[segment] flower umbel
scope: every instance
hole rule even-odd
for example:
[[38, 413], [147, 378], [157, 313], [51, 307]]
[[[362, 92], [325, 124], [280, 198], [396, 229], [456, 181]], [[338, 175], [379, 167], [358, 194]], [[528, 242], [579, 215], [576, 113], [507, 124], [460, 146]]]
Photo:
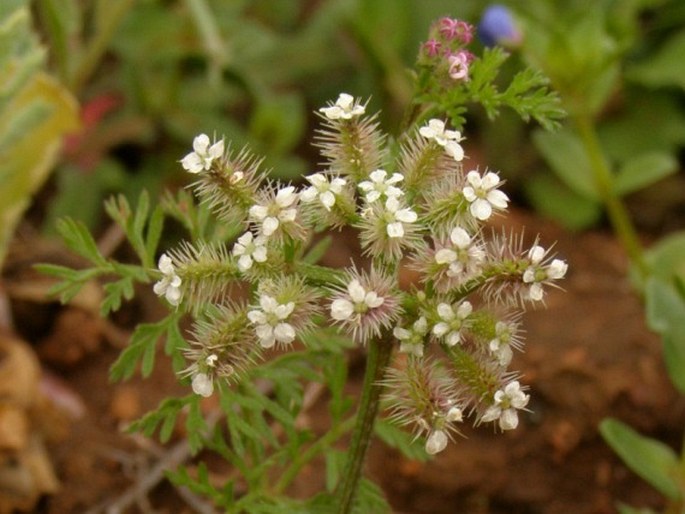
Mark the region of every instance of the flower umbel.
[[319, 201], [327, 211], [330, 211], [336, 201], [336, 195], [340, 195], [347, 182], [344, 178], [334, 177], [329, 181], [326, 176], [320, 173], [316, 173], [305, 177], [311, 185], [300, 193], [300, 200], [305, 203], [311, 202], [318, 198]]
[[223, 139], [210, 145], [210, 138], [205, 134], [200, 134], [193, 140], [193, 152], [189, 153], [181, 161], [182, 167], [187, 171], [194, 174], [209, 170], [214, 160], [222, 157], [224, 153], [224, 144]]
[[447, 346], [453, 346], [461, 342], [462, 331], [465, 327], [466, 321], [473, 309], [470, 302], [465, 301], [457, 306], [456, 311], [452, 305], [445, 303], [440, 303], [437, 307], [437, 313], [441, 321], [434, 325], [433, 330], [433, 334], [439, 338], [442, 338]]
[[239, 237], [233, 248], [232, 252], [234, 256], [238, 257], [238, 267], [243, 273], [252, 267], [253, 262], [264, 263], [267, 259], [267, 251], [266, 244], [268, 239], [264, 236], [260, 236], [254, 237], [251, 231], [247, 231], [243, 235]]
[[276, 192], [275, 197], [268, 199], [266, 203], [253, 205], [249, 210], [250, 217], [260, 225], [261, 232], [264, 236], [269, 237], [273, 235], [279, 228], [282, 224], [295, 222], [297, 215], [297, 210], [295, 206], [298, 196], [293, 185], [280, 189]]
[[428, 324], [427, 320], [423, 315], [415, 321], [410, 329], [403, 328], [398, 326], [393, 329], [393, 334], [400, 342], [400, 347], [399, 352], [408, 353], [418, 357], [423, 357], [425, 338], [428, 332]]
[[528, 251], [528, 257], [530, 260], [530, 264], [523, 274], [523, 282], [530, 285], [528, 289], [528, 299], [535, 301], [541, 301], [544, 296], [543, 284], [548, 283], [563, 278], [567, 271], [568, 265], [563, 260], [557, 259], [553, 259], [548, 265], [544, 262], [547, 251], [539, 245], [535, 245]]

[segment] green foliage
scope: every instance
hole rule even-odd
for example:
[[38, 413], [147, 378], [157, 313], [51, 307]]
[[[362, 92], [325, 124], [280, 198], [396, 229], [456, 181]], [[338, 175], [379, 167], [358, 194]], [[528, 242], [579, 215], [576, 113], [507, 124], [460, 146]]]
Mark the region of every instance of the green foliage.
[[376, 435], [385, 443], [389, 446], [398, 449], [406, 458], [423, 462], [427, 461], [429, 457], [425, 450], [424, 445], [418, 443], [416, 438], [386, 420], [381, 419], [375, 424], [374, 429]]
[[678, 457], [672, 449], [660, 442], [641, 435], [628, 426], [617, 420], [609, 418], [603, 421], [600, 426], [600, 432], [606, 441], [623, 460], [629, 468], [658, 490], [665, 496], [673, 500], [678, 500], [682, 499], [683, 492], [681, 488], [682, 479]]

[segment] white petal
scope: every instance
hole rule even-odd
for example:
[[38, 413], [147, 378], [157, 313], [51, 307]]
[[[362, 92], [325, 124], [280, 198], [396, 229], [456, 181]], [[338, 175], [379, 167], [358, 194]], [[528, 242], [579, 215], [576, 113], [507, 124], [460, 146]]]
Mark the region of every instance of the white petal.
[[378, 190], [372, 190], [367, 193], [365, 198], [368, 203], [372, 203], [376, 201], [380, 198], [381, 194]]
[[501, 428], [503, 431], [516, 429], [518, 425], [518, 415], [516, 409], [505, 409], [502, 413], [500, 417], [499, 422]]
[[447, 345], [451, 347], [456, 345], [460, 343], [461, 341], [461, 336], [459, 331], [453, 331], [447, 336], [446, 341], [445, 341]]
[[449, 422], [461, 422], [463, 419], [463, 414], [461, 409], [457, 407], [451, 407], [448, 412], [446, 416], [446, 420]]
[[332, 209], [330, 208], [335, 204], [336, 198], [335, 200], [335, 195], [330, 191], [326, 191], [320, 195], [320, 200], [324, 207], [328, 210]]
[[556, 280], [564, 277], [567, 271], [568, 267], [567, 263], [559, 259], [554, 259], [551, 263], [547, 269], [547, 274], [548, 278]]
[[340, 93], [340, 94], [335, 104], [342, 108], [347, 110], [352, 106], [354, 99], [352, 96], [346, 93]]
[[273, 327], [268, 324], [260, 324], [255, 327], [255, 332], [258, 338], [262, 341], [266, 340], [267, 341], [271, 340], [274, 336], [273, 335]]
[[287, 304], [283, 304], [279, 305], [275, 308], [274, 312], [278, 319], [283, 320], [287, 318], [293, 311], [295, 307], [295, 302], [288, 302]]
[[485, 412], [481, 418], [481, 422], [488, 422], [493, 421], [499, 418], [502, 412], [501, 408], [495, 405], [488, 408]]
[[382, 169], [378, 169], [374, 171], [369, 175], [372, 181], [378, 183], [383, 183], [385, 180], [386, 175], [387, 177], [387, 172]]
[[247, 313], [248, 318], [253, 324], [257, 324], [261, 325], [266, 324], [267, 320], [266, 314], [260, 310], [252, 310]]
[[473, 308], [471, 303], [467, 301], [464, 301], [464, 302], [460, 304], [457, 310], [457, 317], [460, 319], [464, 319], [469, 316], [472, 312]]
[[390, 238], [398, 238], [404, 236], [404, 228], [401, 222], [394, 222], [396, 223], [391, 223], [387, 225], [387, 233]]
[[285, 222], [294, 222], [297, 216], [297, 209], [293, 208], [290, 209], [285, 209], [280, 212], [278, 216], [278, 220]]
[[272, 313], [276, 310], [279, 305], [275, 298], [265, 294], [260, 295], [259, 303], [264, 313]]
[[388, 185], [396, 184], [397, 183], [403, 181], [404, 177], [399, 173], [393, 173], [393, 174], [385, 183]]
[[447, 435], [441, 430], [436, 430], [431, 433], [426, 442], [425, 449], [428, 454], [434, 455], [442, 451], [446, 448], [448, 441]]
[[492, 208], [490, 204], [487, 200], [481, 199], [476, 199], [470, 206], [470, 211], [473, 216], [477, 219], [484, 221], [490, 218], [492, 212]]
[[396, 197], [392, 196], [386, 200], [385, 207], [389, 212], [395, 213], [399, 208], [399, 202]]
[[416, 212], [408, 208], [404, 208], [397, 211], [395, 214], [396, 219], [405, 223], [412, 223], [416, 221], [418, 217]]
[[239, 258], [238, 263], [238, 267], [240, 271], [244, 272], [248, 270], [252, 267], [253, 262], [252, 258], [248, 255], [243, 255]]
[[206, 154], [207, 149], [210, 145], [210, 141], [209, 137], [205, 134], [200, 134], [194, 138], [193, 144], [193, 148], [195, 152], [202, 155]]
[[364, 302], [369, 308], [376, 308], [380, 306], [384, 303], [384, 297], [378, 296], [376, 292], [370, 291], [365, 295]]
[[446, 264], [454, 262], [457, 258], [457, 254], [453, 250], [444, 248], [437, 251], [435, 255], [435, 260], [437, 264]]
[[499, 209], [506, 209], [509, 199], [507, 195], [503, 192], [499, 190], [491, 190], [487, 195], [487, 201], [493, 206]]
[[171, 286], [166, 289], [165, 296], [167, 300], [171, 305], [178, 306], [180, 302], [181, 296], [181, 290], [177, 287]]
[[445, 145], [445, 149], [446, 153], [456, 161], [459, 162], [463, 160], [465, 155], [462, 146], [458, 143], [454, 141], [447, 141]]
[[546, 253], [545, 249], [539, 245], [535, 245], [528, 251], [528, 256], [532, 263], [537, 264], [541, 262], [544, 257]]
[[433, 328], [433, 334], [439, 337], [440, 337], [447, 333], [450, 329], [449, 325], [448, 324], [443, 322], [438, 322]]
[[264, 263], [267, 259], [267, 251], [266, 247], [262, 246], [260, 246], [256, 248], [252, 254], [252, 258], [257, 262]]
[[331, 307], [331, 317], [336, 320], [340, 320], [340, 321], [349, 319], [352, 315], [354, 311], [354, 305], [350, 301], [343, 299], [337, 299], [332, 302]]
[[480, 189], [482, 180], [480, 175], [477, 171], [473, 170], [469, 172], [468, 173], [466, 178], [468, 183], [475, 189]]
[[249, 213], [251, 217], [261, 221], [265, 219], [268, 215], [268, 211], [267, 207], [260, 205], [254, 205], [249, 208]]
[[331, 180], [330, 188], [334, 193], [339, 194], [347, 183], [348, 182], [344, 179], [339, 177], [337, 177]]
[[204, 165], [200, 157], [195, 153], [193, 152], [188, 154], [181, 160], [181, 164], [183, 168], [187, 171], [191, 173], [197, 174], [204, 170]]
[[495, 188], [500, 182], [499, 176], [492, 172], [487, 172], [483, 177], [481, 182], [481, 186], [483, 189], [488, 190]]
[[278, 323], [274, 329], [274, 335], [277, 341], [284, 343], [291, 343], [295, 338], [296, 333], [294, 329], [291, 324], [285, 323]]
[[403, 340], [408, 339], [411, 337], [412, 333], [408, 330], [404, 328], [399, 327], [395, 327], [393, 330], [393, 334], [396, 339]]
[[224, 153], [224, 141], [220, 140], [212, 145], [209, 149], [208, 154], [212, 159], [214, 159], [222, 157]]
[[462, 193], [464, 197], [468, 202], [472, 202], [476, 200], [477, 196], [474, 189], [470, 186], [465, 186], [462, 191]]
[[278, 219], [274, 217], [266, 217], [263, 222], [262, 227], [263, 234], [266, 236], [271, 236], [278, 228], [280, 223]]
[[370, 181], [363, 181], [359, 183], [357, 187], [362, 190], [362, 191], [367, 192], [373, 189], [374, 188], [374, 184]]
[[164, 295], [169, 285], [168, 281], [165, 277], [154, 284], [153, 289], [154, 293], [159, 296], [160, 296]]
[[452, 231], [450, 235], [451, 240], [454, 245], [461, 249], [465, 248], [469, 246], [471, 242], [471, 238], [466, 230], [460, 227], [455, 227]]
[[390, 198], [393, 197], [397, 198], [397, 197], [405, 195], [404, 194], [404, 192], [400, 189], [396, 187], [392, 186], [387, 186], [385, 193], [386, 197]]
[[440, 303], [437, 307], [437, 311], [440, 318], [446, 321], [449, 321], [455, 318], [455, 314], [453, 309], [450, 304], [444, 303]]
[[163, 253], [160, 257], [158, 263], [158, 267], [160, 271], [166, 275], [173, 274], [175, 270], [173, 265], [172, 260], [167, 254]]
[[318, 189], [314, 186], [310, 186], [304, 190], [300, 194], [300, 200], [305, 203], [309, 203], [315, 199], [319, 193]]
[[210, 397], [213, 393], [213, 382], [207, 374], [203, 373], [198, 373], [193, 377], [191, 386], [194, 393], [200, 395], [204, 397]]
[[297, 195], [295, 193], [295, 186], [289, 186], [278, 190], [275, 200], [280, 207], [288, 207], [297, 199]]
[[544, 293], [543, 287], [538, 283], [533, 283], [529, 289], [529, 296], [531, 300], [536, 301], [540, 301], [543, 299]]
[[347, 289], [350, 296], [355, 303], [360, 303], [364, 301], [366, 295], [366, 291], [357, 279], [353, 279], [348, 285]]
[[324, 175], [320, 173], [315, 173], [305, 177], [309, 182], [318, 188], [327, 184], [327, 181]]
[[343, 111], [340, 107], [336, 106], [329, 107], [323, 107], [318, 110], [323, 113], [328, 119], [333, 120], [339, 119], [343, 115]]
[[250, 244], [253, 240], [253, 236], [252, 232], [248, 231], [241, 235], [237, 240], [241, 245], [246, 246]]
[[427, 332], [428, 326], [427, 320], [425, 317], [421, 316], [413, 325], [413, 330], [417, 333], [421, 334], [425, 334]]

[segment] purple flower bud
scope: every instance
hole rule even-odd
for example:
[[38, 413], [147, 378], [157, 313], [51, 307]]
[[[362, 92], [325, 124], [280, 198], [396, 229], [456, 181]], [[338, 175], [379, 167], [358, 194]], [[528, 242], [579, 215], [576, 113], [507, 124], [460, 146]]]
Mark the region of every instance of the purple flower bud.
[[505, 46], [517, 46], [521, 41], [522, 36], [516, 25], [511, 12], [508, 8], [502, 5], [494, 4], [487, 8], [484, 13], [478, 28], [479, 37], [485, 46], [491, 46], [500, 45]]

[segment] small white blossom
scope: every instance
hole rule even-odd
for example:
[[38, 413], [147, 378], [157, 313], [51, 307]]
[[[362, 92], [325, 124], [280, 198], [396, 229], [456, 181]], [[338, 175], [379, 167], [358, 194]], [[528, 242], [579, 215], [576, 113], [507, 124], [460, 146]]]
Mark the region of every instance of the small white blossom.
[[349, 300], [345, 298], [340, 298], [333, 301], [331, 305], [331, 317], [336, 320], [341, 321], [348, 320], [356, 314], [364, 313], [371, 309], [379, 307], [383, 304], [384, 298], [379, 296], [373, 291], [366, 291], [358, 280], [354, 279], [348, 284], [347, 290], [349, 295]]
[[490, 351], [497, 358], [499, 365], [507, 367], [510, 363], [513, 356], [513, 351], [511, 347], [512, 337], [512, 331], [513, 327], [507, 323], [498, 321], [495, 328], [496, 333], [495, 337], [490, 341], [488, 346]]
[[446, 153], [459, 162], [463, 160], [464, 156], [464, 151], [459, 142], [463, 139], [459, 131], [445, 130], [445, 124], [442, 120], [436, 119], [431, 119], [426, 126], [420, 127], [419, 132], [423, 137], [434, 141], [445, 148]]
[[422, 316], [413, 323], [411, 330], [400, 327], [395, 327], [393, 330], [393, 334], [400, 342], [400, 347], [399, 351], [405, 353], [409, 353], [419, 357], [423, 356], [425, 335], [428, 333], [428, 323], [425, 317]]
[[463, 422], [463, 412], [460, 408], [455, 406], [450, 408], [445, 417], [446, 421], [451, 422]]
[[273, 347], [276, 342], [287, 344], [291, 343], [295, 338], [295, 331], [292, 325], [286, 322], [287, 319], [293, 311], [295, 307], [294, 302], [289, 302], [285, 304], [279, 304], [277, 300], [270, 296], [263, 294], [259, 298], [260, 308], [248, 312], [248, 318], [252, 323], [256, 325], [255, 331], [262, 347], [267, 348]]
[[275, 233], [282, 222], [291, 222], [295, 220], [297, 215], [297, 209], [291, 206], [295, 203], [298, 197], [293, 186], [288, 186], [277, 191], [275, 198], [269, 205], [263, 205], [257, 204], [250, 207], [249, 211], [250, 217], [261, 224], [261, 231], [264, 236], [268, 237]]
[[450, 234], [450, 239], [453, 245], [453, 248], [442, 248], [435, 253], [435, 260], [437, 264], [448, 265], [447, 275], [451, 277], [455, 277], [465, 273], [470, 276], [477, 273], [486, 256], [482, 247], [473, 243], [471, 236], [462, 227], [455, 227]]
[[301, 192], [300, 197], [301, 201], [307, 203], [311, 202], [318, 198], [325, 209], [329, 211], [336, 201], [336, 195], [340, 194], [346, 184], [346, 180], [339, 177], [335, 177], [329, 182], [326, 176], [320, 173], [316, 173], [305, 177], [312, 185]]
[[427, 439], [425, 447], [426, 452], [431, 455], [434, 455], [442, 451], [446, 448], [448, 442], [448, 438], [446, 433], [442, 430], [433, 430]]
[[182, 283], [181, 278], [176, 273], [171, 258], [165, 254], [161, 254], [158, 264], [159, 270], [163, 273], [163, 277], [159, 281], [154, 284], [153, 289], [158, 296], [164, 296], [171, 305], [179, 306], [182, 294], [180, 287]]
[[382, 169], [374, 170], [369, 176], [370, 181], [361, 181], [358, 186], [365, 194], [365, 198], [368, 203], [372, 203], [384, 196], [389, 199], [398, 197], [404, 194], [402, 190], [393, 185], [405, 179], [400, 173], [393, 173], [391, 177], [386, 179], [387, 175], [386, 171]]
[[341, 93], [334, 105], [327, 107], [320, 108], [319, 111], [323, 113], [328, 119], [333, 120], [344, 119], [348, 120], [361, 115], [365, 113], [365, 107], [355, 102], [353, 96], [346, 93]]
[[523, 282], [529, 284], [528, 297], [534, 301], [541, 301], [544, 295], [543, 284], [550, 281], [560, 279], [564, 277], [567, 271], [568, 267], [567, 263], [559, 259], [554, 259], [546, 266], [543, 261], [547, 253], [545, 249], [538, 245], [534, 245], [528, 252], [528, 256], [530, 264], [523, 274]]
[[433, 334], [438, 337], [444, 338], [446, 344], [451, 347], [461, 342], [461, 331], [464, 327], [465, 321], [472, 312], [472, 306], [470, 302], [464, 300], [457, 308], [456, 313], [452, 305], [445, 303], [440, 303], [437, 308], [438, 315], [442, 321], [438, 322], [433, 328]]
[[198, 373], [193, 376], [191, 385], [194, 393], [204, 397], [210, 397], [213, 393], [214, 387], [212, 378], [208, 374], [204, 373]]
[[252, 267], [253, 262], [264, 263], [267, 259], [267, 247], [266, 249], [267, 238], [263, 236], [254, 237], [253, 233], [248, 231], [239, 237], [233, 248], [232, 252], [234, 256], [239, 257], [238, 262], [238, 267], [243, 273]]
[[194, 138], [193, 145], [193, 151], [185, 156], [181, 161], [182, 167], [190, 173], [196, 174], [210, 169], [211, 165], [214, 160], [223, 156], [224, 150], [224, 144], [223, 140], [216, 142], [210, 146], [210, 138], [205, 134], [201, 134]]
[[462, 191], [464, 197], [470, 204], [469, 208], [472, 215], [479, 220], [484, 221], [490, 218], [494, 209], [499, 210], [506, 210], [509, 199], [506, 194], [496, 188], [501, 182], [497, 174], [492, 172], [488, 172], [482, 177], [477, 171], [473, 170], [468, 173], [466, 178], [469, 185], [465, 186]]
[[498, 420], [500, 427], [503, 431], [515, 429], [518, 425], [518, 415], [517, 410], [524, 409], [529, 401], [530, 397], [522, 391], [518, 381], [512, 381], [503, 388], [505, 389], [499, 389], [494, 395], [494, 403], [486, 411], [480, 420], [486, 422]]
[[400, 209], [400, 203], [395, 197], [391, 197], [386, 201], [385, 208], [385, 219], [387, 223], [387, 235], [391, 238], [400, 238], [405, 235], [404, 224], [414, 223], [418, 218], [417, 214], [409, 208], [404, 208]]

